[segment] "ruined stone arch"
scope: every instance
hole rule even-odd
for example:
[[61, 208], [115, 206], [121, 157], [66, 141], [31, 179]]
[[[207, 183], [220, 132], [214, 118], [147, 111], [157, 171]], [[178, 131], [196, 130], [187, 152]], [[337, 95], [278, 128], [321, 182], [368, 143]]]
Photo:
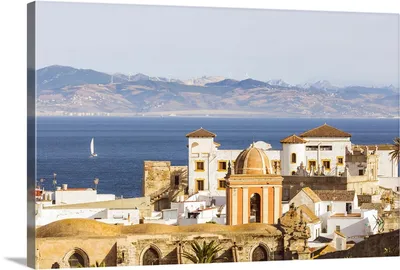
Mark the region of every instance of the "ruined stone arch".
[[84, 267], [90, 267], [90, 264], [89, 257], [85, 251], [80, 248], [73, 248], [73, 249], [66, 253], [62, 261], [62, 263], [63, 267], [72, 268], [77, 268], [75, 267], [71, 267], [70, 262], [70, 261], [73, 256], [78, 258], [79, 263]]
[[[155, 245], [151, 244], [142, 250], [142, 251], [140, 255], [140, 265], [157, 265], [161, 264], [162, 254], [161, 250]], [[149, 259], [153, 260], [152, 263], [147, 260]]]
[[[273, 253], [272, 253], [270, 248], [264, 243], [262, 242], [260, 242], [258, 243], [252, 247], [249, 253], [249, 260], [250, 262], [255, 261], [268, 261], [273, 260]], [[254, 256], [257, 256], [259, 259], [254, 258]]]

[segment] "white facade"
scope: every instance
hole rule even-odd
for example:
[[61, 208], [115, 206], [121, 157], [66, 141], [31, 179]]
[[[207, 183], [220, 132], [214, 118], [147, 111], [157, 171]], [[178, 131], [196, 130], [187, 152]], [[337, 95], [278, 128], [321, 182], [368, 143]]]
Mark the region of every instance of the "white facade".
[[395, 160], [391, 160], [391, 156], [390, 154], [391, 150], [378, 150], [377, 153], [379, 156], [378, 173], [378, 177], [390, 177], [390, 178], [399, 176], [398, 171], [398, 164]]
[[[179, 219], [178, 221], [178, 225], [186, 225], [203, 224], [205, 223], [214, 221], [215, 218], [218, 213], [218, 208], [216, 207], [211, 207], [213, 208], [208, 208], [196, 210], [197, 211], [191, 212], [196, 214], [196, 216], [192, 216]], [[221, 219], [223, 223], [224, 225], [226, 221], [226, 220]]]
[[[312, 165], [317, 172], [318, 168], [326, 175], [331, 176], [339, 175], [345, 172], [346, 162], [346, 152], [351, 151], [352, 147], [350, 137], [302, 137], [307, 143], [282, 143], [282, 150], [275, 150], [271, 149], [269, 144], [261, 141], [256, 143], [257, 147], [263, 150], [269, 159], [270, 163], [270, 168], [275, 169], [275, 164], [280, 163], [280, 172], [277, 174], [286, 175], [292, 175], [302, 163], [305, 168], [309, 173]], [[225, 190], [223, 182], [227, 172], [229, 161], [231, 164], [231, 169], [234, 170], [234, 162], [242, 150], [225, 150], [219, 149], [220, 145], [214, 141], [214, 137], [198, 137], [188, 136], [188, 176], [189, 194], [193, 194], [201, 190], [209, 190], [213, 194], [225, 196]], [[390, 160], [389, 151], [378, 150], [377, 153], [379, 162], [378, 171], [378, 176], [385, 177], [398, 177], [398, 166], [396, 162]], [[296, 157], [294, 162], [292, 156], [294, 153]]]
[[322, 231], [321, 225], [321, 221], [314, 223], [307, 223], [308, 228], [309, 226], [310, 232], [310, 238], [307, 240], [312, 241], [313, 241], [318, 237], [321, 235], [321, 229]]
[[97, 190], [91, 189], [93, 188], [89, 188], [87, 189], [70, 189], [62, 190], [62, 189], [54, 191], [54, 197], [55, 203], [56, 205], [69, 204], [87, 203], [91, 202], [104, 201], [115, 200], [115, 195], [113, 194], [97, 194]]
[[400, 193], [400, 177], [378, 177], [378, 183], [380, 187], [391, 189], [395, 192]]
[[[376, 221], [375, 217], [377, 217], [377, 210], [357, 210], [352, 213], [354, 214], [348, 215], [344, 214], [343, 216], [335, 214], [330, 216], [327, 220], [327, 235], [333, 237], [333, 234], [338, 225], [340, 228], [340, 232], [346, 236], [347, 238], [352, 237], [356, 237], [361, 238], [367, 235], [376, 234], [378, 231], [378, 226], [376, 226]], [[360, 216], [356, 216], [357, 213]]]
[[283, 145], [283, 149], [281, 155], [281, 174], [284, 175], [292, 175], [294, 171], [295, 173], [297, 170], [297, 168], [302, 162], [305, 167], [306, 165], [306, 147], [304, 143], [294, 144], [290, 144], [284, 143]]
[[[309, 166], [310, 162], [315, 162], [316, 166], [315, 168], [318, 169], [318, 165], [322, 170], [322, 166], [324, 166], [324, 162], [329, 162], [329, 169], [325, 165], [324, 172], [325, 175], [338, 175], [344, 172], [345, 168], [345, 164], [346, 148], [351, 149], [351, 143], [350, 138], [311, 138], [303, 137], [308, 142], [304, 145], [306, 146], [305, 157], [305, 161], [304, 165], [309, 171]], [[338, 162], [339, 158], [342, 158], [342, 163]]]
[[139, 209], [108, 209], [104, 208], [82, 209], [60, 209], [44, 208], [40, 204], [36, 216], [36, 226], [42, 226], [60, 220], [66, 219], [77, 218], [94, 219], [101, 222], [112, 224], [121, 224], [126, 225], [139, 224]]

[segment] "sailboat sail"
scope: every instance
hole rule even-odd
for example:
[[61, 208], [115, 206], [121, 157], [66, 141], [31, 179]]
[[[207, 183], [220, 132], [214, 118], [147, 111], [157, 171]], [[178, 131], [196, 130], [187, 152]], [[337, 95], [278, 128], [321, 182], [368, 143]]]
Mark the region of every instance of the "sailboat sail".
[[95, 151], [94, 153], [94, 138], [92, 138], [90, 146], [91, 155], [94, 155]]

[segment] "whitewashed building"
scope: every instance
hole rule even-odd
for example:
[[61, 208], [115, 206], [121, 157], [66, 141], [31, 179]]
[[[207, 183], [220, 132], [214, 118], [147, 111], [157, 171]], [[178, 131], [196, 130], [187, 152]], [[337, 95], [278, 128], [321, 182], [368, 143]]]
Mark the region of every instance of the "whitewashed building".
[[40, 198], [36, 199], [37, 203], [53, 204], [58, 205], [72, 204], [85, 203], [95, 202], [108, 201], [115, 200], [116, 198], [115, 194], [98, 194], [96, 189], [90, 188], [69, 188], [67, 184], [63, 184], [61, 187], [57, 187], [55, 191], [42, 191]]
[[56, 221], [65, 219], [76, 218], [93, 219], [104, 223], [113, 224], [130, 225], [139, 224], [140, 213], [138, 209], [118, 209], [96, 208], [68, 209], [63, 209], [47, 207], [45, 209], [42, 204], [40, 204], [37, 211], [36, 216], [36, 226], [43, 226]]
[[357, 209], [350, 214], [344, 213], [335, 213], [329, 216], [327, 220], [326, 235], [332, 237], [335, 231], [339, 231], [347, 237], [352, 239], [357, 242], [364, 239], [364, 237], [370, 235], [378, 233], [378, 227], [376, 218], [379, 216], [377, 210], [371, 209], [369, 210]]
[[[347, 162], [346, 157], [352, 156], [354, 146], [351, 141], [351, 134], [325, 124], [298, 135], [293, 134], [281, 140], [282, 150], [274, 150], [267, 142], [256, 142], [255, 146], [263, 150], [269, 159], [270, 165], [273, 174], [290, 175], [297, 175], [301, 166], [305, 168], [305, 176], [319, 175], [334, 176], [344, 175], [349, 176], [361, 176], [361, 170], [353, 166], [360, 166], [356, 161]], [[224, 178], [230, 165], [233, 170], [235, 160], [242, 150], [230, 150], [220, 149], [221, 145], [214, 140], [218, 135], [201, 128], [186, 135], [188, 139], [188, 193], [193, 194], [203, 190], [208, 190], [214, 194], [225, 196], [225, 189], [226, 183]], [[398, 177], [398, 165], [396, 161], [390, 159], [389, 154], [392, 149], [390, 145], [378, 145], [374, 146], [360, 146], [371, 152], [378, 161], [376, 167], [369, 167], [365, 164], [362, 174], [367, 173], [378, 182], [375, 178]], [[368, 194], [372, 189], [368, 188]]]

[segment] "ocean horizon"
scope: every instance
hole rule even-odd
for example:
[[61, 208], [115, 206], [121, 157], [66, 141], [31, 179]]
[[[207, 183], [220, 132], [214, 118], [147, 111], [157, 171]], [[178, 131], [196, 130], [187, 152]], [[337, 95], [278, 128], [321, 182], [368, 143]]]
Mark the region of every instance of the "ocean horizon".
[[[125, 198], [141, 196], [143, 171], [143, 160], [168, 160], [173, 165], [187, 165], [188, 155], [186, 134], [201, 127], [217, 134], [215, 141], [221, 144], [220, 149], [246, 149], [253, 141], [264, 141], [272, 145], [272, 149], [281, 149], [280, 140], [292, 134], [298, 134], [326, 123], [352, 134], [351, 140], [353, 144], [392, 144], [395, 137], [399, 135], [399, 119], [376, 118], [372, 119], [359, 118], [355, 119], [331, 118], [277, 118], [189, 117], [113, 117], [87, 116], [73, 117], [59, 116], [55, 117], [47, 116], [37, 117], [37, 179], [46, 178], [42, 186], [47, 190], [53, 189], [52, 183], [53, 173], [57, 173], [57, 185], [66, 184], [70, 187], [83, 188], [94, 187], [93, 178], [99, 178], [98, 193], [111, 193]], [[95, 150], [98, 157], [90, 157], [89, 145], [92, 138], [95, 138]]]

